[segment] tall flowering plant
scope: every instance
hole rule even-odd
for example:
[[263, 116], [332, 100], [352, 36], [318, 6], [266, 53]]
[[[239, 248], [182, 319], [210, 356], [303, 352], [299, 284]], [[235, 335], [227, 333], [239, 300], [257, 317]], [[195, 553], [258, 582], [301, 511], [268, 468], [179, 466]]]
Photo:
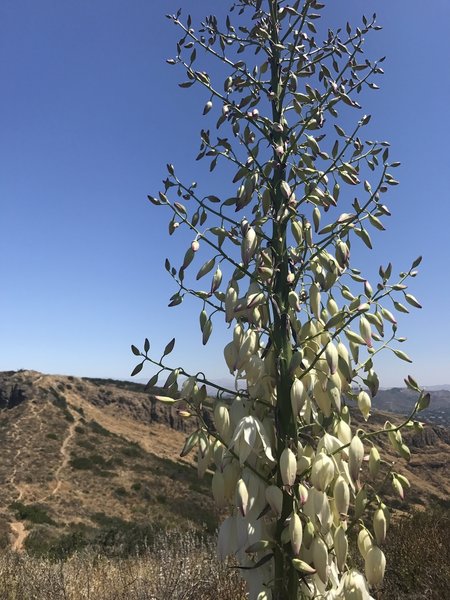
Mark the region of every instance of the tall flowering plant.
[[[319, 27], [323, 3], [316, 0], [237, 0], [223, 23], [211, 15], [195, 28], [190, 17], [167, 16], [182, 31], [175, 56], [166, 62], [183, 68], [187, 76], [179, 87], [201, 86], [205, 95], [203, 113], [208, 121], [216, 115], [216, 130], [202, 129], [198, 159], [210, 160], [210, 172], [227, 162], [232, 169], [232, 195], [200, 194], [196, 183], [184, 184], [170, 163], [162, 191], [149, 201], [170, 211], [169, 234], [185, 227], [193, 234], [179, 269], [166, 260], [166, 269], [177, 284], [169, 306], [179, 305], [187, 293], [197, 297], [201, 303], [200, 323], [203, 345], [209, 341], [215, 319], [223, 317], [233, 335], [224, 349], [224, 360], [236, 384], [229, 389], [166, 363], [176, 340], [169, 342], [160, 359], [151, 358], [147, 339], [142, 350], [132, 345], [132, 351], [140, 359], [133, 376], [149, 361], [159, 369], [148, 383], [154, 387], [161, 372], [168, 371], [165, 388], [181, 392], [175, 401], [172, 394], [157, 397], [164, 403], [184, 402], [179, 414], [197, 423], [182, 449], [182, 455], [196, 451], [199, 475], [212, 470], [212, 493], [218, 508], [229, 511], [219, 529], [218, 552], [222, 559], [234, 554], [247, 584], [250, 600], [295, 600], [299, 598], [368, 599], [382, 582], [386, 564], [383, 547], [391, 516], [382, 495], [389, 483], [401, 497], [409, 481], [381, 457], [377, 440], [385, 435], [398, 455], [408, 460], [410, 452], [402, 437], [403, 427], [422, 427], [414, 418], [430, 401], [411, 376], [405, 383], [419, 395], [412, 414], [400, 426], [387, 422], [381, 430], [369, 431], [355, 423], [355, 410], [367, 421], [380, 384], [373, 364], [378, 353], [385, 350], [410, 363], [409, 357], [400, 348], [395, 314], [421, 305], [407, 290], [406, 282], [417, 274], [420, 257], [405, 271], [394, 277], [391, 264], [379, 268], [379, 279], [373, 285], [352, 262], [352, 249], [360, 242], [372, 249], [371, 230], [382, 230], [390, 212], [384, 200], [387, 190], [398, 183], [393, 173], [399, 164], [390, 160], [389, 144], [363, 137], [371, 116], [362, 114], [358, 98], [364, 90], [376, 89], [383, 59], [371, 61], [363, 57], [364, 37], [379, 29], [375, 16], [334, 31]], [[348, 539], [353, 534], [365, 565], [363, 573], [352, 567]], [[197, 261], [195, 280], [210, 278], [205, 291], [189, 287], [187, 273]], [[213, 74], [198, 66], [200, 58], [220, 64]], [[217, 391], [215, 398], [207, 394], [206, 385]], [[197, 263], [203, 251], [207, 260]], [[353, 124], [347, 132], [342, 122]]]

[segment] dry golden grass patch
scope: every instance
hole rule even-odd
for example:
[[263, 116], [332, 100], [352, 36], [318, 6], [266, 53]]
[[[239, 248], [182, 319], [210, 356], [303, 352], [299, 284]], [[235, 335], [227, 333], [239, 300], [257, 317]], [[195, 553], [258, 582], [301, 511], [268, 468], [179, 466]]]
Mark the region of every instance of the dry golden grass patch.
[[219, 562], [216, 558], [215, 545], [213, 541], [201, 539], [195, 532], [181, 533], [172, 532], [159, 535], [141, 556], [124, 559], [109, 558], [90, 551], [75, 553], [69, 560], [57, 562], [42, 558], [32, 558], [25, 554], [4, 553], [0, 558], [0, 599], [5, 600], [200, 600], [245, 600], [245, 594], [243, 585], [236, 571]]

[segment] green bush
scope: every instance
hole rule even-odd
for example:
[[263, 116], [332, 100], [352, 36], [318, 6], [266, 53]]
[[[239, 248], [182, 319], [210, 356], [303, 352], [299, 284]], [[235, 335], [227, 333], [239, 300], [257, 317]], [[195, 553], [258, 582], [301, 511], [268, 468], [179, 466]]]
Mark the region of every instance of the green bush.
[[16, 516], [19, 520], [27, 520], [36, 524], [43, 524], [56, 525], [56, 523], [48, 514], [45, 508], [37, 504], [24, 505], [26, 504], [18, 501], [14, 501], [9, 507], [15, 512]]

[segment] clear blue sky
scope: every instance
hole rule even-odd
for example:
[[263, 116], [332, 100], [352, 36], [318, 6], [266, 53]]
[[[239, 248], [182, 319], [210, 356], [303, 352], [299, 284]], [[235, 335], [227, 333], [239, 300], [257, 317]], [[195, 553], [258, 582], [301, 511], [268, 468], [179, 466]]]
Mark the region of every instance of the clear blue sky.
[[[179, 89], [182, 72], [164, 63], [173, 54], [178, 30], [163, 17], [181, 4], [196, 17], [215, 12], [223, 16], [229, 1], [183, 0], [158, 2], [147, 0], [2, 0], [0, 7], [0, 281], [0, 370], [30, 368], [53, 373], [122, 378], [128, 376], [135, 362], [128, 349], [131, 343], [141, 344], [144, 337], [149, 337], [156, 355], [173, 335], [178, 339], [173, 361], [217, 378], [226, 374], [221, 352], [228, 335], [221, 327], [204, 350], [198, 327], [199, 306], [193, 300], [169, 310], [166, 302], [175, 289], [163, 268], [164, 257], [179, 258], [186, 248], [167, 236], [167, 213], [148, 204], [146, 193], [157, 193], [167, 162], [174, 162], [180, 173], [201, 183], [203, 194], [214, 193], [224, 185], [220, 173], [209, 176], [206, 164], [195, 163], [205, 97], [200, 91]], [[399, 384], [407, 373], [414, 373], [423, 385], [450, 383], [449, 245], [450, 205], [448, 186], [450, 123], [449, 111], [450, 3], [446, 0], [424, 3], [419, 0], [372, 1], [342, 0], [330, 3], [328, 14], [333, 25], [359, 21], [362, 12], [377, 12], [384, 31], [369, 37], [367, 47], [370, 57], [387, 55], [380, 91], [371, 94], [363, 108], [372, 115], [372, 136], [391, 141], [394, 156], [403, 163], [397, 174], [401, 182], [387, 199], [393, 213], [386, 233], [377, 238], [374, 253], [354, 254], [355, 261], [370, 272], [392, 259], [397, 272], [408, 266], [419, 253], [424, 256], [420, 274], [410, 289], [423, 303], [424, 308], [400, 320], [401, 332], [410, 339], [401, 347], [415, 359], [412, 366], [386, 355], [378, 364], [383, 386]]]

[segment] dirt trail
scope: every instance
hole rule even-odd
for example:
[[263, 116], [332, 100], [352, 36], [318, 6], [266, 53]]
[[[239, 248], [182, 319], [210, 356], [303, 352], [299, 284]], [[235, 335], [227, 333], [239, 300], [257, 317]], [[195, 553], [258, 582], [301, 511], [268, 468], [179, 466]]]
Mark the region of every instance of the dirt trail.
[[81, 417], [78, 413], [74, 412], [68, 407], [69, 412], [71, 413], [75, 420], [70, 424], [68, 432], [62, 443], [60, 451], [62, 458], [61, 462], [55, 472], [54, 476], [55, 482], [55, 486], [51, 493], [44, 500], [48, 498], [57, 494], [62, 484], [61, 473], [67, 466], [69, 462], [70, 458], [70, 453], [68, 450], [68, 446], [75, 434], [75, 430], [79, 422]]
[[19, 521], [10, 521], [10, 527], [14, 536], [14, 540], [12, 546], [12, 550], [18, 552], [22, 552], [24, 549], [24, 545], [25, 541], [29, 534], [29, 531], [26, 530], [23, 522]]

